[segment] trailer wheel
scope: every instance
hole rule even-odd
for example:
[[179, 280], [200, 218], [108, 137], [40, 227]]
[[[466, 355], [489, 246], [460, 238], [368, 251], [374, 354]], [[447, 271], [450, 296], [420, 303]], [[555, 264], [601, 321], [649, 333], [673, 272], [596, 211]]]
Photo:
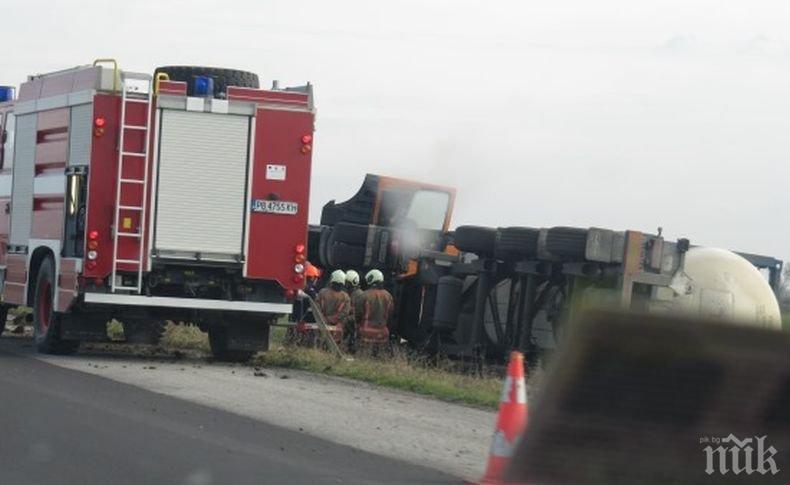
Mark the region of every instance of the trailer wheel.
[[10, 308], [6, 305], [0, 305], [0, 336], [2, 336], [3, 332], [4, 332], [7, 321], [7, 317], [9, 309]]
[[585, 256], [586, 245], [588, 230], [583, 228], [565, 227], [554, 227], [548, 230], [546, 238], [546, 250], [551, 253], [557, 256], [579, 260], [583, 260]]
[[368, 236], [369, 226], [360, 224], [342, 223], [338, 223], [333, 227], [332, 236], [332, 241], [346, 243], [354, 245], [361, 245], [363, 246], [367, 244]]
[[460, 226], [455, 230], [454, 241], [457, 248], [462, 251], [475, 253], [481, 255], [493, 255], [496, 242], [497, 232], [495, 228], [468, 225], [466, 226]]
[[220, 326], [212, 326], [208, 331], [210, 348], [213, 356], [217, 361], [230, 362], [245, 362], [251, 359], [255, 352], [248, 350], [230, 350], [228, 344], [227, 329]]
[[191, 82], [192, 76], [206, 76], [214, 79], [214, 95], [222, 95], [226, 93], [228, 86], [244, 87], [259, 89], [259, 80], [257, 74], [246, 71], [239, 70], [197, 66], [163, 66], [156, 68], [154, 76], [160, 73], [164, 73], [168, 75], [171, 81], [178, 81], [187, 83], [187, 95], [193, 95], [193, 87]]
[[339, 242], [332, 245], [329, 259], [331, 263], [332, 267], [350, 267], [359, 268], [365, 266], [365, 262], [366, 250], [365, 246], [358, 246]]
[[45, 257], [39, 268], [37, 277], [33, 302], [33, 316], [34, 338], [37, 350], [42, 353], [53, 354], [67, 354], [75, 352], [79, 346], [79, 341], [73, 340], [61, 340], [60, 335], [60, 316], [54, 309], [54, 297], [56, 289], [54, 276], [55, 272], [54, 263], [51, 257]]
[[329, 243], [331, 238], [332, 228], [330, 227], [323, 227], [320, 238], [319, 247], [318, 258], [316, 261], [315, 257], [312, 261], [314, 264], [318, 262], [320, 266], [327, 267], [331, 266], [329, 259], [330, 248]]
[[495, 250], [495, 256], [499, 259], [506, 261], [522, 260], [532, 258], [536, 255], [539, 233], [538, 229], [523, 227], [509, 227], [498, 230]]

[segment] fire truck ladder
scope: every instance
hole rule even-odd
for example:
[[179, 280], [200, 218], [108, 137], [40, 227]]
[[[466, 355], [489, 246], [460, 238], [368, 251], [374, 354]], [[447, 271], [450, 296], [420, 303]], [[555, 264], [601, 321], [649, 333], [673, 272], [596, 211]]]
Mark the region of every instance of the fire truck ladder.
[[[138, 75], [121, 72], [121, 108], [118, 153], [118, 172], [113, 231], [113, 268], [111, 282], [111, 292], [121, 291], [141, 293], [142, 285], [143, 260], [145, 241], [146, 211], [148, 192], [148, 185], [150, 130], [150, 124], [152, 108], [152, 80], [150, 76]], [[133, 259], [119, 259], [119, 245], [121, 238], [136, 240], [138, 245], [137, 257]], [[140, 104], [145, 106], [146, 115], [143, 123], [138, 125], [131, 124], [126, 120], [129, 105]], [[142, 132], [144, 141], [141, 151], [128, 151], [125, 145], [126, 135], [131, 132]], [[124, 284], [123, 280], [118, 281], [119, 265], [136, 267], [137, 276], [135, 285]], [[124, 226], [121, 215], [121, 211], [138, 213], [139, 226], [136, 232]], [[140, 205], [122, 205], [123, 194], [132, 192], [136, 186], [142, 189], [142, 193]], [[129, 178], [124, 169], [125, 164], [142, 164], [142, 178]]]

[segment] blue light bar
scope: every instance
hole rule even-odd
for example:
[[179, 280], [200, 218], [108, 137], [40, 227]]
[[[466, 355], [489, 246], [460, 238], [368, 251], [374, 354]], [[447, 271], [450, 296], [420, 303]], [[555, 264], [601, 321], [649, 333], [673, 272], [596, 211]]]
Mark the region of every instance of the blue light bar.
[[15, 97], [15, 88], [11, 86], [0, 86], [0, 102], [12, 101]]
[[214, 79], [210, 77], [204, 76], [194, 76], [193, 79], [193, 96], [204, 97], [213, 97], [214, 89]]

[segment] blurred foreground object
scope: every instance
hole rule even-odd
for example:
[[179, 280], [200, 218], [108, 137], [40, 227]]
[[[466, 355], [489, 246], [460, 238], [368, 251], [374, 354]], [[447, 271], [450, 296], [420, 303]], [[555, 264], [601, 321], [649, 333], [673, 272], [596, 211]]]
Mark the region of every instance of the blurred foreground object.
[[790, 335], [751, 327], [656, 316], [599, 312], [589, 315], [575, 326], [544, 379], [545, 385], [530, 411], [529, 425], [506, 472], [506, 479], [518, 483], [755, 483], [787, 483], [790, 427]]

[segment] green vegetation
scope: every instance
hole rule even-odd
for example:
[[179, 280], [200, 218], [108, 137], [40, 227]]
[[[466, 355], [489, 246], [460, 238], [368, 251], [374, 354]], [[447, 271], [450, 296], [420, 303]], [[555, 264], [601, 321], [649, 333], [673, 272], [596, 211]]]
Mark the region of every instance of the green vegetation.
[[[459, 402], [489, 408], [497, 408], [502, 386], [502, 378], [498, 375], [485, 375], [481, 377], [462, 373], [456, 364], [446, 360], [430, 362], [424, 358], [412, 356], [402, 352], [374, 357], [370, 355], [355, 355], [352, 360], [340, 360], [330, 353], [321, 349], [291, 346], [284, 343], [285, 329], [281, 327], [273, 327], [271, 337], [271, 348], [269, 352], [259, 353], [252, 361], [252, 365], [294, 369], [358, 380], [386, 387], [413, 392], [451, 402]], [[175, 325], [167, 324], [160, 346], [166, 350], [176, 350], [209, 352], [207, 335], [192, 325]]]
[[391, 356], [354, 355], [352, 360], [337, 359], [334, 355], [320, 349], [288, 346], [275, 346], [268, 352], [259, 354], [252, 360], [255, 365], [296, 369], [358, 380], [378, 385], [417, 393], [452, 402], [458, 402], [495, 409], [498, 405], [502, 386], [502, 378], [498, 376], [489, 376], [479, 377], [462, 373], [450, 361], [431, 362], [399, 352]]
[[196, 350], [204, 352], [210, 352], [210, 349], [207, 334], [203, 332], [196, 326], [191, 324], [177, 325], [169, 322], [165, 328], [159, 345], [167, 349], [186, 350]]
[[339, 359], [330, 352], [317, 348], [299, 347], [285, 344], [286, 328], [273, 326], [271, 336], [271, 348], [269, 352], [258, 354], [252, 361], [256, 365], [296, 369], [358, 380], [386, 387], [418, 393], [451, 402], [458, 402], [495, 409], [498, 405], [502, 386], [502, 376], [484, 372], [483, 378], [463, 372], [459, 365], [446, 359], [438, 360], [430, 360], [420, 356], [411, 355], [403, 351], [397, 351], [390, 355], [373, 356], [368, 353], [358, 353], [347, 360]]

